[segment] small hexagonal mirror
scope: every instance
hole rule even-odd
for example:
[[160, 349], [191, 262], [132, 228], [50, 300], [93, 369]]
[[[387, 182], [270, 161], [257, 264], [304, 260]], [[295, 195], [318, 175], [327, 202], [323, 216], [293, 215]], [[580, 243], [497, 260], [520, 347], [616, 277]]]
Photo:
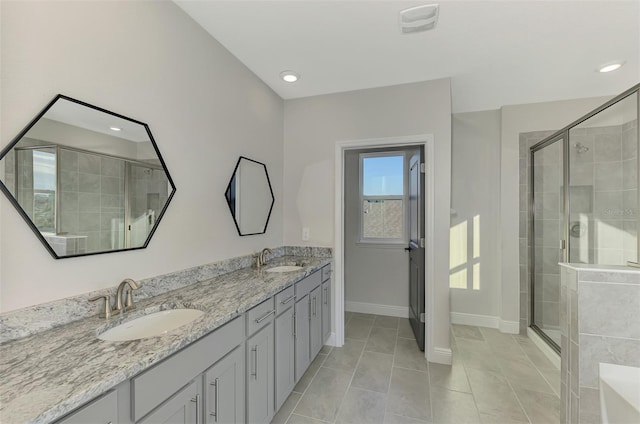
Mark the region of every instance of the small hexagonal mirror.
[[0, 187], [54, 258], [63, 258], [143, 248], [147, 246], [175, 192], [175, 186], [168, 172], [149, 128], [146, 124], [59, 94], [49, 104], [0, 154]]
[[225, 196], [239, 235], [244, 236], [265, 233], [274, 203], [274, 197], [266, 166], [260, 162], [241, 156], [238, 161], [226, 191]]

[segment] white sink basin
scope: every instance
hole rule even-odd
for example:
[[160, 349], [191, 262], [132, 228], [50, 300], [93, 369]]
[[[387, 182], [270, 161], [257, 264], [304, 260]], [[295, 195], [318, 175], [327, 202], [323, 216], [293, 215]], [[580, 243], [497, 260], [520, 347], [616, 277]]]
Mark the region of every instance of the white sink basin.
[[119, 325], [99, 335], [98, 338], [107, 341], [127, 341], [140, 339], [160, 336], [179, 327], [189, 323], [203, 315], [202, 311], [194, 309], [170, 309], [152, 313]]
[[304, 267], [292, 265], [286, 265], [284, 266], [279, 266], [271, 268], [266, 270], [266, 272], [273, 273], [283, 273], [301, 270]]
[[606, 424], [629, 423], [640, 423], [640, 368], [604, 363], [599, 363], [599, 369], [601, 412], [602, 423]]

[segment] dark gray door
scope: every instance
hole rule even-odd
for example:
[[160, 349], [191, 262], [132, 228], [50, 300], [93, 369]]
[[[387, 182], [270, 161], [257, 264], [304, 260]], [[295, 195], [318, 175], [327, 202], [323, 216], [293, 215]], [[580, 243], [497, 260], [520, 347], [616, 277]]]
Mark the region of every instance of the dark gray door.
[[409, 163], [409, 245], [407, 249], [409, 253], [409, 320], [419, 348], [424, 351], [425, 345], [425, 271], [424, 225], [424, 215], [423, 211], [424, 201], [424, 185], [423, 158], [422, 147], [411, 155]]
[[289, 395], [295, 384], [295, 359], [294, 361], [295, 349], [294, 308], [292, 305], [288, 310], [284, 312], [275, 319], [275, 411], [279, 410], [282, 405]]
[[304, 297], [296, 302], [295, 309], [295, 374], [296, 382], [300, 380], [310, 363], [310, 333], [309, 331], [310, 325], [309, 321], [310, 317], [310, 310], [309, 295], [305, 295]]
[[246, 418], [248, 423], [257, 424], [261, 423], [268, 424], [273, 416], [274, 406], [274, 328], [273, 320], [253, 336], [247, 342], [247, 386], [246, 390], [247, 396], [247, 413]]
[[211, 367], [205, 374], [205, 408], [204, 423], [209, 424], [219, 423], [240, 424], [245, 422], [244, 416], [245, 400], [245, 377], [244, 373], [245, 367], [245, 350], [243, 344], [230, 354]]

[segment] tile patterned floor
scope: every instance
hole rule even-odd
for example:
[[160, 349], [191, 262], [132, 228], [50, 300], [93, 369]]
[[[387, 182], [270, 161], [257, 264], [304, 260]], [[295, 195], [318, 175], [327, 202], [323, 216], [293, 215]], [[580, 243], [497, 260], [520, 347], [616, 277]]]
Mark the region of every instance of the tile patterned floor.
[[356, 313], [345, 313], [345, 345], [341, 348], [324, 347], [273, 420], [271, 424], [358, 423], [375, 424], [466, 423], [501, 424], [513, 423], [554, 424], [559, 422], [560, 401], [559, 396], [560, 385], [559, 372], [533, 343], [524, 336], [502, 334], [496, 330], [468, 326], [452, 325], [453, 366], [447, 366], [427, 362], [415, 343], [408, 320], [404, 319]]

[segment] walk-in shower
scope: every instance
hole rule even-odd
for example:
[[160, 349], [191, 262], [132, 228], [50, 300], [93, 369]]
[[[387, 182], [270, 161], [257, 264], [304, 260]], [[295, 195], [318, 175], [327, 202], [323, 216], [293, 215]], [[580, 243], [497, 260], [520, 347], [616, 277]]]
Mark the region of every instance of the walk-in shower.
[[528, 271], [530, 279], [529, 298], [529, 326], [557, 351], [561, 349], [559, 330], [560, 276], [558, 262], [610, 265], [622, 265], [639, 261], [640, 241], [637, 236], [640, 218], [638, 194], [639, 180], [638, 171], [639, 165], [638, 153], [639, 127], [639, 84], [561, 130], [552, 134], [530, 148], [527, 166], [529, 181], [528, 188]]

